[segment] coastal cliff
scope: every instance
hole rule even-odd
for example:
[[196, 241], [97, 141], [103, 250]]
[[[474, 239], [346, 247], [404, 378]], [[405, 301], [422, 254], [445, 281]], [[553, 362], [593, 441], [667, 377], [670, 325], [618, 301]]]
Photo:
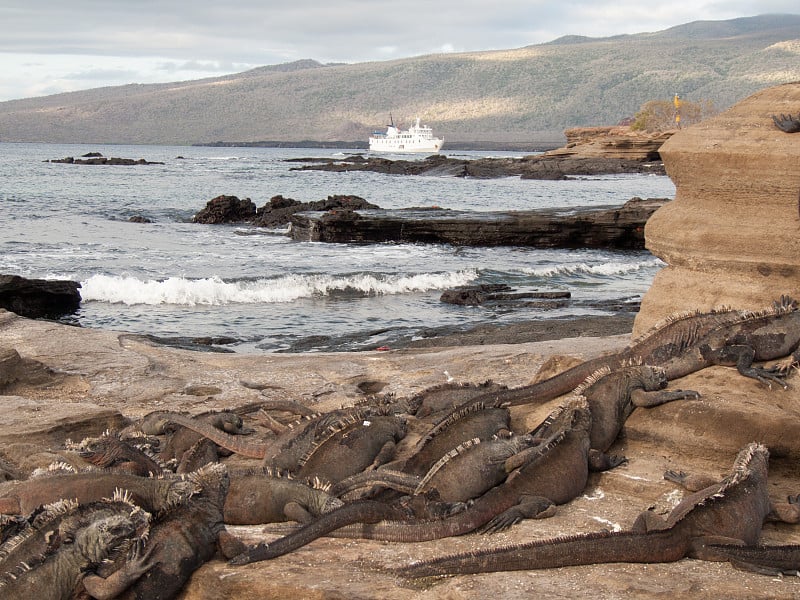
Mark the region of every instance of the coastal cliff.
[[755, 94], [715, 117], [675, 133], [659, 150], [667, 173], [676, 185], [676, 198], [655, 212], [645, 226], [646, 247], [668, 265], [658, 273], [644, 298], [633, 333], [640, 334], [671, 313], [696, 309], [706, 310], [723, 305], [756, 309], [784, 294], [800, 296], [800, 135], [783, 132], [773, 122], [772, 115], [800, 114], [800, 86], [799, 82], [769, 88]]
[[659, 148], [676, 132], [674, 130], [653, 132], [636, 131], [627, 126], [608, 126], [606, 127], [581, 127], [571, 128], [564, 131], [567, 141], [564, 146], [544, 153], [547, 157], [568, 157], [597, 158], [640, 161], [656, 161], [660, 160]]

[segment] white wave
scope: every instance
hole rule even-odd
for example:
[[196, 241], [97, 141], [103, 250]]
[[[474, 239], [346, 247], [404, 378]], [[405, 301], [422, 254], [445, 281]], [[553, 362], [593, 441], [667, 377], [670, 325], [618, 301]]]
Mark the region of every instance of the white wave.
[[607, 276], [612, 276], [623, 275], [644, 269], [658, 267], [662, 267], [666, 264], [657, 258], [653, 258], [644, 261], [632, 263], [618, 262], [609, 262], [598, 264], [593, 264], [581, 263], [556, 265], [538, 268], [523, 269], [523, 272], [529, 275], [540, 277], [547, 277], [564, 276], [585, 274]]
[[83, 300], [113, 303], [154, 305], [167, 304], [183, 306], [270, 303], [290, 302], [302, 298], [327, 296], [337, 292], [355, 292], [362, 295], [383, 295], [422, 292], [464, 285], [477, 278], [477, 271], [467, 270], [447, 273], [428, 273], [398, 276], [366, 274], [336, 276], [326, 275], [290, 275], [272, 279], [226, 282], [218, 277], [195, 279], [172, 277], [162, 280], [143, 280], [133, 277], [94, 275], [81, 283], [81, 295]]

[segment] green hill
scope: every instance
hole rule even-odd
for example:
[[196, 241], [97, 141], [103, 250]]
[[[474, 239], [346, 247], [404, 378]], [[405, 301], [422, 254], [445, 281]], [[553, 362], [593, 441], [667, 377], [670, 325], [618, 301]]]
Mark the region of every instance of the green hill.
[[164, 84], [117, 86], [0, 103], [0, 138], [4, 141], [182, 144], [269, 141], [364, 141], [372, 130], [384, 128], [390, 113], [404, 126], [417, 114], [448, 142], [467, 141], [524, 142], [559, 139], [567, 127], [614, 124], [633, 115], [646, 100], [671, 98], [676, 92], [689, 101], [711, 100], [720, 110], [765, 87], [800, 79], [800, 15], [767, 15], [724, 21], [695, 22], [658, 32], [600, 38], [566, 36], [548, 43], [501, 51], [432, 55], [382, 62], [324, 65], [312, 60], [264, 67], [224, 77]]

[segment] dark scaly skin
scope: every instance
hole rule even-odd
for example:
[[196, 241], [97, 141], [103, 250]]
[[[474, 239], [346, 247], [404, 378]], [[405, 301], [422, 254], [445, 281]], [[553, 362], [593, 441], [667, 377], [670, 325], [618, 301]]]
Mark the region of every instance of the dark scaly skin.
[[[203, 436], [194, 430], [173, 425], [165, 427], [169, 437], [161, 452], [161, 458], [166, 462], [170, 460], [181, 461], [185, 455]], [[253, 431], [245, 428], [241, 416], [231, 411], [224, 411], [220, 412], [212, 412], [202, 413], [189, 418], [206, 423], [212, 427], [234, 436], [250, 433]]]
[[577, 388], [576, 393], [581, 393], [586, 397], [592, 414], [591, 448], [605, 453], [616, 440], [627, 419], [637, 407], [651, 407], [675, 400], [700, 397], [697, 392], [678, 390], [663, 390], [669, 384], [664, 369], [646, 365], [623, 367], [613, 371], [604, 369]]
[[[667, 379], [672, 380], [713, 364], [722, 364], [707, 361], [689, 360], [681, 364], [676, 360], [692, 349], [696, 349], [708, 335], [717, 330], [718, 342], [725, 344], [725, 335], [731, 337], [747, 328], [741, 323], [752, 322], [752, 312], [728, 310], [719, 310], [705, 313], [698, 312], [670, 318], [665, 324], [659, 325], [618, 353], [588, 360], [546, 380], [534, 384], [479, 396], [475, 400], [506, 403], [510, 405], [540, 404], [571, 391], [595, 372], [605, 367], [615, 370], [629, 364], [644, 364], [667, 367]], [[800, 317], [796, 316], [787, 320], [782, 317], [797, 310], [788, 306], [793, 302], [787, 298], [781, 298], [772, 309], [765, 309], [765, 323], [774, 319], [779, 330], [797, 329], [796, 322]], [[786, 356], [798, 348], [796, 344], [775, 358]], [[758, 358], [758, 360], [769, 360], [772, 358]]]
[[359, 472], [373, 469], [393, 459], [396, 445], [406, 434], [406, 421], [398, 416], [378, 415], [357, 419], [338, 430], [332, 429], [328, 436], [318, 440], [298, 464], [297, 475], [303, 477], [317, 477], [330, 482], [337, 482]]
[[[116, 552], [125, 550], [145, 533], [149, 525], [149, 515], [122, 499], [78, 505], [74, 503], [62, 503], [46, 508], [44, 513], [38, 516], [30, 530], [22, 533], [22, 538], [1, 562], [4, 573], [0, 578], [0, 598], [34, 598], [38, 600], [64, 600], [71, 598], [87, 573], [106, 559], [113, 558]], [[134, 555], [131, 561], [131, 569], [143, 572], [151, 565], [148, 555]]]
[[[784, 295], [772, 308], [757, 312], [750, 312], [738, 322], [714, 328], [681, 354], [663, 363], [670, 381], [713, 365], [734, 366], [742, 376], [755, 379], [767, 385], [774, 383], [787, 387], [783, 380], [787, 371], [800, 361], [800, 312], [795, 301]], [[784, 359], [783, 363], [775, 369], [768, 369], [753, 367], [754, 362], [778, 360]]]
[[423, 477], [430, 469], [446, 452], [471, 439], [487, 440], [500, 433], [510, 431], [510, 414], [507, 408], [481, 402], [469, 402], [445, 413], [416, 444], [411, 457], [405, 461], [402, 471]]
[[800, 575], [800, 545], [751, 546], [728, 544], [708, 544], [703, 547], [708, 560], [728, 561], [736, 568], [743, 570], [771, 576], [786, 575]]
[[762, 445], [750, 444], [740, 451], [730, 475], [720, 482], [685, 498], [665, 519], [654, 519], [653, 513], [643, 512], [631, 531], [598, 533], [547, 540], [443, 557], [410, 565], [398, 570], [399, 574], [412, 577], [548, 568], [577, 565], [619, 562], [671, 562], [687, 557], [715, 560], [705, 549], [707, 543], [733, 543], [753, 545], [758, 542], [765, 519], [776, 514], [768, 496], [767, 481], [768, 450]]
[[[501, 530], [524, 518], [538, 518], [552, 514], [553, 506], [569, 502], [584, 490], [588, 477], [590, 460], [589, 437], [591, 418], [585, 398], [577, 397], [571, 399], [564, 407], [557, 409], [539, 430], [538, 435], [544, 440], [538, 446], [525, 450], [516, 457], [520, 465], [504, 482], [476, 499], [473, 504], [461, 512], [441, 519], [420, 519], [387, 521], [366, 525], [350, 525], [329, 533], [336, 537], [353, 537], [391, 541], [410, 542], [423, 541], [464, 534], [478, 530]], [[290, 535], [306, 535], [315, 530], [315, 521]]]
[[246, 547], [227, 532], [223, 523], [223, 507], [229, 484], [227, 469], [222, 465], [216, 464], [197, 471], [190, 476], [201, 491], [178, 505], [170, 508], [153, 523], [144, 551], [150, 553], [151, 567], [143, 574], [137, 570], [131, 572], [125, 559], [108, 568], [113, 570], [113, 574], [100, 570], [105, 577], [91, 575], [84, 578], [83, 585], [92, 596], [103, 599], [118, 598], [125, 600], [168, 600], [177, 597], [195, 570], [210, 560], [219, 552], [228, 559], [242, 552]]
[[319, 437], [326, 434], [328, 428], [341, 419], [350, 418], [364, 418], [373, 413], [368, 408], [354, 407], [355, 408], [337, 410], [310, 418], [305, 418], [296, 426], [268, 441], [257, 441], [241, 436], [232, 435], [200, 421], [179, 413], [162, 413], [161, 417], [203, 435], [220, 446], [242, 456], [253, 458], [262, 459], [264, 466], [269, 466], [284, 470], [294, 471], [303, 455], [307, 453]]
[[425, 476], [415, 490], [415, 494], [434, 492], [440, 501], [452, 503], [464, 502], [480, 496], [503, 482], [518, 465], [514, 461], [517, 455], [538, 443], [538, 439], [530, 435], [521, 435], [462, 445], [445, 455]]
[[780, 116], [774, 115], [772, 117], [774, 124], [781, 130], [787, 133], [795, 133], [800, 132], [800, 116], [796, 117], [792, 117], [791, 115], [787, 115], [781, 114]]
[[[422, 480], [439, 460], [462, 445], [491, 439], [499, 435], [508, 435], [510, 431], [510, 413], [506, 407], [487, 406], [482, 402], [467, 402], [444, 413], [410, 451], [412, 455], [407, 459], [393, 464], [391, 469], [385, 468], [355, 474], [338, 482], [334, 485], [331, 493], [339, 498], [360, 488], [383, 487], [409, 494], [415, 493]], [[457, 390], [468, 389], [474, 391], [479, 388], [459, 386]]]
[[119, 435], [110, 433], [96, 438], [85, 439], [79, 444], [77, 449], [80, 457], [95, 466], [100, 468], [113, 470], [140, 476], [151, 476], [160, 475], [165, 471], [158, 463], [142, 451], [126, 441], [121, 440]]
[[154, 513], [187, 496], [196, 491], [192, 482], [173, 479], [159, 479], [105, 471], [90, 471], [78, 473], [60, 474], [40, 477], [23, 481], [11, 481], [0, 484], [0, 514], [30, 514], [40, 505], [52, 503], [60, 499], [77, 499], [81, 504], [112, 497], [117, 489], [128, 490], [133, 502], [148, 512]]
[[249, 548], [229, 561], [230, 565], [243, 565], [255, 562], [272, 559], [297, 549], [332, 531], [354, 522], [367, 523], [373, 523], [383, 520], [400, 518], [399, 511], [391, 506], [381, 502], [365, 500], [350, 503], [335, 511], [322, 516], [315, 520], [313, 528], [303, 528], [295, 533], [281, 538], [269, 544], [262, 543]]
[[742, 311], [718, 310], [705, 313], [697, 312], [672, 317], [636, 340], [628, 347], [614, 354], [594, 358], [581, 363], [559, 374], [534, 384], [487, 394], [474, 398], [488, 403], [495, 402], [514, 406], [524, 404], [541, 404], [570, 392], [594, 373], [605, 367], [615, 370], [631, 364], [661, 365], [673, 357], [678, 356], [702, 337], [717, 327], [742, 320]]
[[301, 522], [307, 522], [320, 515], [342, 506], [343, 502], [332, 496], [323, 489], [313, 486], [303, 480], [293, 479], [273, 473], [269, 469], [243, 472], [230, 472], [231, 481], [224, 508], [224, 523], [234, 525], [264, 524], [291, 520]]

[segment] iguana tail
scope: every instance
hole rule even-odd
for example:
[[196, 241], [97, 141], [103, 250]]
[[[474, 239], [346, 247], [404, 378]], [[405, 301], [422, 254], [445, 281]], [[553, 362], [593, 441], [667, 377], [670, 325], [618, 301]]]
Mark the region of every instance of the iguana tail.
[[648, 533], [617, 532], [609, 533], [605, 532], [536, 541], [531, 543], [476, 551], [441, 557], [433, 560], [416, 562], [396, 570], [399, 575], [417, 578], [421, 577], [517, 570], [528, 570], [601, 563], [628, 562], [643, 563], [676, 561], [686, 556], [691, 542], [674, 529]]
[[702, 547], [702, 557], [707, 560], [728, 561], [737, 568], [768, 575], [792, 574], [797, 575], [800, 571], [800, 545], [752, 546], [748, 546], [721, 544], [709, 544]]
[[232, 435], [215, 427], [208, 423], [177, 413], [168, 412], [164, 416], [164, 420], [183, 426], [206, 437], [218, 445], [242, 456], [263, 459], [269, 451], [271, 445], [252, 441], [243, 436]]
[[373, 501], [358, 501], [346, 505], [334, 511], [322, 515], [315, 520], [294, 532], [268, 544], [258, 544], [228, 561], [232, 565], [242, 565], [275, 558], [301, 547], [328, 533], [345, 525], [356, 523], [373, 523], [386, 519], [398, 518], [398, 511], [387, 504]]

